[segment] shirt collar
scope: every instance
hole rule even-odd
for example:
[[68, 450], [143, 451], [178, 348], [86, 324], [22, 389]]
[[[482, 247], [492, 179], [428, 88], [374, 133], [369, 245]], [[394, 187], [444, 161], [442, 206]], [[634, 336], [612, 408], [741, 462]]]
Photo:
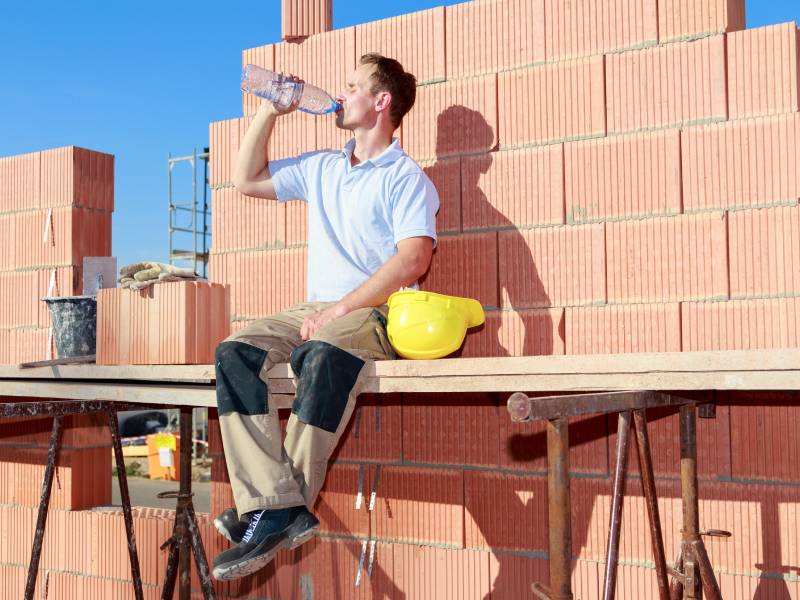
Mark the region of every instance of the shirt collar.
[[[371, 163], [375, 166], [380, 166], [392, 163], [398, 159], [404, 154], [398, 138], [393, 138], [391, 143], [381, 154], [362, 162], [367, 163]], [[347, 160], [349, 166], [356, 141], [352, 137], [345, 145], [342, 151]]]

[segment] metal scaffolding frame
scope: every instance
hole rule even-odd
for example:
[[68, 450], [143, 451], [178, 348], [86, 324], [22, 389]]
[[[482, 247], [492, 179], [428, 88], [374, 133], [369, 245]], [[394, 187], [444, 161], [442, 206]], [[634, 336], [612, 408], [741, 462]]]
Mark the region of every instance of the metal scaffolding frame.
[[[170, 153], [167, 160], [168, 168], [169, 248], [169, 262], [174, 265], [176, 261], [189, 262], [201, 276], [207, 277], [207, 271], [210, 243], [210, 216], [208, 171], [209, 149], [204, 147], [202, 154], [195, 149], [191, 155], [174, 157]], [[186, 199], [187, 194], [178, 195], [173, 171], [175, 166], [187, 162], [191, 169], [192, 182], [190, 198]], [[202, 206], [198, 202], [198, 161], [203, 161], [202, 196]], [[191, 240], [189, 249], [176, 248], [177, 236], [182, 236], [180, 242], [187, 242]], [[188, 225], [182, 219], [188, 215], [189, 219]]]

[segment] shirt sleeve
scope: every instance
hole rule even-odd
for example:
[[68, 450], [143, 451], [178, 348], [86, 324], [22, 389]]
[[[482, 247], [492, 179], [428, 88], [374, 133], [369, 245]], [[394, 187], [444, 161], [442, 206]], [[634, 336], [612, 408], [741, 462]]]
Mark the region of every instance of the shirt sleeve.
[[425, 236], [432, 238], [435, 248], [437, 239], [436, 232], [436, 214], [439, 208], [439, 196], [432, 182], [424, 173], [420, 172], [404, 176], [396, 185], [393, 191], [392, 216], [395, 246], [399, 241], [412, 237]]
[[269, 173], [276, 191], [277, 198], [281, 202], [295, 199], [308, 200], [308, 162], [319, 152], [309, 152], [285, 159], [273, 160], [268, 161]]

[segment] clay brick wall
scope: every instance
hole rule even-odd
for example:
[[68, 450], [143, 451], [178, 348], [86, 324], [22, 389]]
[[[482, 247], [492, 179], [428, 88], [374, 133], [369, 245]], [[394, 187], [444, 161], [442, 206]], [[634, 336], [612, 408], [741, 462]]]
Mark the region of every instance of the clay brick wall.
[[[300, 43], [280, 43], [243, 51], [243, 62], [295, 73], [335, 93], [364, 51], [378, 51], [397, 57], [421, 82], [416, 106], [398, 131], [403, 145], [426, 169], [441, 193], [440, 244], [423, 288], [479, 298], [487, 312], [487, 325], [469, 335], [462, 356], [504, 356], [798, 347], [798, 136], [798, 35], [795, 23], [744, 31], [744, 0], [534, 0], [476, 0], [315, 35]], [[531, 581], [547, 582], [546, 454], [543, 424], [512, 425], [500, 394], [424, 395], [363, 396], [335, 456], [316, 509], [323, 534], [252, 577], [216, 586], [223, 598], [363, 597], [460, 599], [528, 598]], [[717, 404], [716, 418], [698, 421], [701, 526], [732, 530], [732, 540], [710, 539], [709, 552], [726, 598], [800, 598], [800, 547], [795, 533], [800, 503], [800, 409], [791, 393], [728, 392], [697, 394]], [[305, 294], [306, 213], [301, 202], [280, 205], [241, 196], [230, 184], [238, 146], [257, 104], [244, 95], [241, 117], [210, 124], [214, 243], [211, 266], [213, 280], [231, 285], [232, 330], [302, 299]], [[571, 426], [573, 582], [576, 598], [599, 598], [610, 506], [616, 419], [594, 417], [574, 420]], [[43, 567], [51, 597], [124, 597], [129, 576], [118, 512], [61, 511], [65, 529], [79, 527], [82, 551], [50, 557]], [[643, 501], [633, 459], [620, 548], [619, 598], [639, 599], [657, 596]], [[677, 417], [672, 410], [650, 412], [650, 432], [667, 556], [675, 557], [681, 522]], [[344, 144], [347, 138], [327, 119], [295, 114], [280, 121], [269, 149], [272, 159]], [[172, 513], [138, 509], [136, 525], [148, 597], [156, 597], [166, 558], [156, 547], [170, 534]], [[213, 410], [210, 438], [213, 514], [233, 504]], [[25, 556], [26, 535], [17, 545], [4, 546], [0, 572], [4, 589], [21, 589]], [[210, 558], [227, 546], [202, 514], [200, 526]], [[1, 504], [3, 522], [30, 523], [32, 509]]]
[[[439, 246], [422, 288], [478, 298], [487, 312], [486, 326], [469, 334], [462, 356], [619, 353], [798, 347], [797, 221], [800, 195], [798, 137], [798, 31], [794, 22], [744, 31], [744, 1], [647, 0], [562, 3], [554, 0], [476, 0], [311, 36], [302, 44], [277, 44], [244, 50], [242, 62], [295, 73], [336, 93], [362, 53], [375, 50], [398, 58], [420, 81], [417, 104], [397, 132], [405, 149], [424, 167], [440, 191]], [[527, 598], [532, 580], [547, 581], [546, 443], [542, 424], [511, 425], [501, 395], [417, 396], [364, 397], [336, 455], [318, 505], [324, 535], [228, 594], [289, 597], [313, 583], [314, 589], [342, 589], [343, 597]], [[794, 524], [799, 505], [796, 435], [800, 409], [790, 394], [716, 393], [717, 417], [699, 422], [701, 518], [705, 526], [732, 530], [732, 541], [711, 540], [709, 550], [726, 598], [787, 598], [800, 596]], [[212, 278], [232, 285], [233, 328], [304, 299], [305, 213], [303, 203], [274, 204], [240, 196], [230, 182], [238, 145], [257, 106], [255, 98], [243, 96], [243, 117], [210, 124], [211, 172], [215, 206]], [[574, 422], [571, 433], [575, 597], [599, 598], [609, 515], [616, 419], [597, 417]], [[677, 418], [673, 411], [653, 411], [650, 426], [668, 558], [676, 555], [681, 520]], [[617, 598], [656, 597], [643, 500], [635, 474], [628, 485]], [[295, 114], [278, 122], [269, 151], [272, 159], [344, 143], [329, 119]], [[214, 463], [212, 512], [233, 505], [224, 466]], [[211, 438], [212, 454], [224, 460], [218, 433]]]
[[[0, 365], [55, 358], [50, 315], [41, 298], [47, 296], [82, 294], [82, 265], [84, 256], [106, 256], [111, 254], [111, 219], [114, 197], [114, 156], [73, 146], [0, 158], [0, 360]], [[81, 558], [88, 558], [86, 539], [93, 534], [84, 528], [89, 522], [75, 515], [86, 515], [85, 509], [111, 503], [111, 441], [105, 418], [100, 415], [66, 416], [54, 477], [42, 571], [52, 568], [69, 569]], [[22, 597], [25, 579], [25, 566], [28, 562], [52, 429], [51, 418], [20, 418], [0, 420], [0, 532], [0, 588], [2, 597]], [[1, 402], [16, 402], [21, 398], [1, 397]], [[44, 589], [41, 575], [39, 590]]]

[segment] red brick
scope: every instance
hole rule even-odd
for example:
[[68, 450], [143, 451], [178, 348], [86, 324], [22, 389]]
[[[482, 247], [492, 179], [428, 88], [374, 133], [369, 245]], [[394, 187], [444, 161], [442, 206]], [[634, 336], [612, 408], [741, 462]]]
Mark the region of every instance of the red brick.
[[403, 433], [401, 416], [402, 412], [400, 396], [393, 394], [363, 394], [359, 396], [356, 411], [342, 437], [334, 457], [339, 459], [373, 461], [385, 463], [401, 461], [402, 432]]
[[40, 152], [41, 168], [40, 197], [37, 206], [43, 208], [73, 206], [100, 210], [109, 212], [114, 210], [114, 155], [72, 146]]
[[420, 163], [425, 173], [432, 181], [438, 193], [440, 201], [440, 209], [436, 216], [436, 228], [438, 233], [449, 232], [460, 232], [462, 228], [461, 160], [458, 156], [454, 158], [424, 161]]
[[523, 477], [497, 473], [466, 471], [464, 475], [465, 491], [466, 547], [480, 549], [500, 549], [530, 551], [546, 551], [548, 547], [547, 511], [539, 508], [547, 506], [547, 477]]
[[443, 236], [439, 238], [429, 272], [420, 285], [423, 289], [439, 293], [475, 298], [485, 306], [498, 306], [497, 265], [497, 234], [493, 232], [485, 233], [454, 236]]
[[728, 64], [729, 113], [731, 118], [736, 118], [776, 113], [797, 112], [800, 107], [798, 100], [800, 84], [800, 71], [798, 67], [798, 57], [800, 53], [800, 43], [796, 23], [790, 22], [782, 24], [756, 28], [729, 34], [727, 38]]
[[286, 222], [286, 244], [290, 246], [294, 246], [307, 243], [308, 239], [308, 202], [300, 201], [287, 202], [285, 206]]
[[282, 36], [283, 40], [302, 38], [332, 29], [332, 0], [282, 0], [281, 5], [282, 27]]
[[489, 596], [492, 588], [489, 578], [489, 552], [468, 552], [431, 547], [397, 544], [394, 548], [394, 578], [398, 589], [405, 593], [406, 598], [418, 600], [481, 600]]
[[[241, 143], [252, 121], [253, 116], [247, 116], [242, 118], [210, 123], [209, 128], [209, 182], [213, 189], [232, 186], [239, 149]], [[298, 111], [288, 115], [282, 116], [276, 123], [268, 145], [267, 155], [270, 160], [277, 160], [297, 155], [317, 148], [316, 131], [316, 120], [307, 114]], [[258, 106], [254, 104], [252, 110], [253, 115]], [[249, 93], [244, 96], [250, 97]]]
[[440, 6], [429, 10], [420, 11], [380, 20], [364, 23], [355, 27], [355, 57], [357, 61], [364, 54], [376, 52], [393, 58], [401, 63], [406, 71], [415, 75], [419, 84], [445, 80], [445, 7]]
[[25, 271], [21, 272], [10, 272], [0, 273], [0, 298], [4, 299], [0, 307], [0, 328], [35, 327], [39, 325], [39, 304], [44, 304], [40, 300], [37, 272], [33, 271]]
[[682, 300], [728, 297], [728, 280], [726, 218], [723, 213], [705, 214], [608, 223], [606, 227], [606, 241], [608, 272], [608, 298], [610, 302], [666, 302]]
[[680, 308], [678, 303], [662, 304], [613, 305], [601, 307], [566, 307], [566, 354], [610, 354], [638, 352], [681, 352], [681, 331]]
[[681, 212], [680, 138], [677, 129], [664, 132], [605, 138], [566, 144], [564, 150], [565, 161], [566, 213], [568, 222], [583, 222], [631, 216], [674, 214]]
[[689, 303], [681, 303], [682, 343], [684, 351], [733, 350], [789, 348], [800, 347], [800, 298], [777, 298], [719, 302]]
[[[498, 552], [494, 552], [489, 555], [490, 567], [490, 579], [492, 587], [492, 598], [524, 598], [530, 595], [530, 587], [533, 582], [542, 582], [546, 585], [549, 578], [549, 570], [548, 561], [542, 558], [532, 558]], [[575, 598], [590, 598], [585, 595], [576, 595]]]
[[[224, 297], [229, 293], [225, 286], [200, 282], [171, 282], [158, 284], [139, 291], [122, 288], [101, 290], [98, 296], [98, 364], [206, 364], [212, 360], [214, 349], [229, 333], [229, 304]], [[198, 289], [202, 289], [202, 313], [198, 313]], [[212, 324], [210, 328], [197, 326], [199, 322]]]
[[546, 56], [549, 60], [585, 56], [657, 42], [658, 34], [656, 0], [613, 0], [600, 3], [584, 0], [568, 3], [557, 0], [546, 0], [544, 18], [546, 25]]
[[213, 246], [215, 252], [244, 249], [266, 248], [286, 244], [286, 222], [287, 205], [276, 201], [242, 195], [233, 188], [221, 188], [213, 191], [212, 202], [212, 216]]
[[604, 57], [599, 57], [562, 62], [503, 73], [498, 76], [498, 92], [500, 144], [503, 148], [535, 143], [543, 143], [580, 138], [601, 136], [606, 133], [604, 82]]
[[800, 294], [800, 206], [794, 206], [731, 212], [729, 218], [730, 288], [732, 297], [746, 297], [791, 294]]
[[622, 132], [648, 128], [680, 125], [708, 119], [727, 119], [727, 108], [725, 64], [725, 36], [714, 36], [697, 41], [665, 45], [650, 49], [607, 55], [606, 61], [608, 116], [608, 132]]
[[212, 255], [212, 267], [211, 272], [214, 280], [229, 285], [231, 289], [231, 316], [235, 319], [264, 317], [284, 309], [296, 303], [304, 301], [306, 296], [306, 248], [253, 252], [243, 252]]
[[791, 392], [730, 392], [731, 435], [734, 442], [732, 457], [733, 477], [738, 479], [778, 481], [800, 483], [800, 444], [796, 435], [800, 421], [800, 407], [796, 405], [796, 396]]
[[[76, 510], [110, 503], [111, 455], [107, 447], [68, 450], [63, 449], [59, 452], [50, 503], [51, 508], [60, 508]], [[1, 447], [0, 452], [0, 470], [5, 483], [1, 492], [2, 502], [32, 506], [38, 506], [47, 458], [47, 450], [43, 448], [27, 448]]]
[[714, 207], [731, 208], [781, 202], [796, 203], [800, 195], [800, 115], [765, 117], [727, 123], [690, 128], [681, 133], [684, 207], [688, 211]]
[[35, 152], [13, 156], [0, 157], [0, 213], [38, 208], [41, 200], [40, 184], [41, 170], [41, 152]]
[[500, 71], [545, 60], [545, 24], [543, 0], [485, 0], [483, 1], [458, 4], [446, 8], [446, 35], [447, 75], [449, 79]]
[[15, 598], [24, 597], [24, 593], [27, 579], [27, 567], [8, 565], [0, 565], [0, 586], [10, 597]]
[[487, 152], [497, 145], [497, 79], [495, 75], [480, 77], [422, 86], [418, 89], [415, 106], [404, 120], [402, 131], [404, 149], [414, 158], [420, 160], [473, 152]]
[[514, 308], [541, 307], [587, 304], [606, 301], [604, 236], [603, 224], [596, 225], [544, 228], [525, 231], [500, 231], [499, 236], [499, 278], [502, 306]]
[[372, 524], [373, 537], [380, 540], [442, 544], [462, 548], [464, 541], [464, 518], [463, 475], [461, 470], [420, 469], [393, 467], [381, 467], [376, 490], [377, 494]]
[[564, 180], [563, 149], [560, 144], [541, 148], [487, 153], [463, 158], [461, 172], [461, 192], [464, 229], [506, 228], [513, 226], [564, 224]]
[[498, 439], [499, 429], [497, 420], [506, 417], [499, 410], [493, 397], [486, 394], [472, 393], [455, 396], [439, 394], [433, 396], [426, 394], [420, 398], [412, 394], [404, 394], [402, 412], [403, 431], [402, 436], [403, 452], [402, 457], [405, 462], [451, 465], [473, 464], [498, 465]]
[[481, 327], [469, 330], [461, 355], [465, 357], [494, 356], [522, 356], [564, 354], [564, 309], [544, 309], [487, 311], [485, 324]]
[[745, 0], [659, 0], [659, 41], [664, 41], [690, 37], [698, 37], [702, 34], [740, 30], [745, 28]]
[[[314, 509], [316, 516], [320, 519], [322, 532], [362, 536], [370, 536], [370, 512], [368, 508], [372, 483], [372, 469], [366, 466], [332, 464], [328, 470], [324, 485]], [[361, 501], [357, 502], [358, 491], [363, 492]], [[359, 479], [361, 479], [361, 488], [359, 491]]]

